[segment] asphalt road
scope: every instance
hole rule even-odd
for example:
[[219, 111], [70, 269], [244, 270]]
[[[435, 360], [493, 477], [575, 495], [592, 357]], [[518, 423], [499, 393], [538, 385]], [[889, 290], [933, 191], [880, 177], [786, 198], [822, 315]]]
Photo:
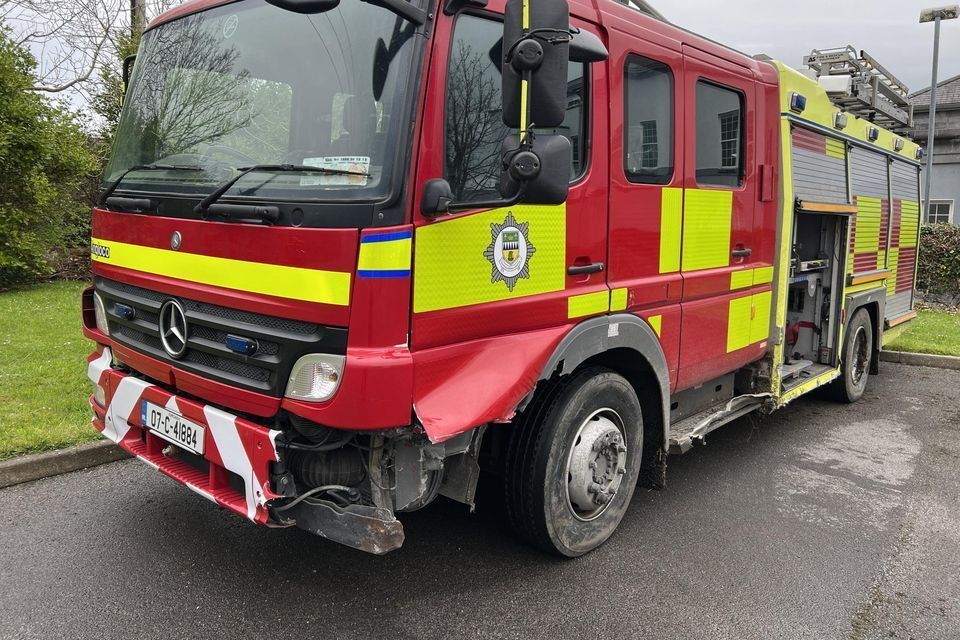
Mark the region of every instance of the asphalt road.
[[860, 404], [847, 406], [806, 398], [762, 421], [739, 420], [710, 436], [707, 446], [672, 460], [666, 491], [638, 493], [618, 533], [602, 548], [579, 560], [565, 561], [545, 556], [511, 539], [495, 509], [481, 505], [476, 514], [446, 500], [405, 518], [407, 545], [387, 557], [368, 556], [295, 530], [260, 529], [220, 509], [134, 460], [0, 490], [0, 638], [605, 638], [677, 638], [956, 639], [960, 628], [960, 373], [886, 364]]

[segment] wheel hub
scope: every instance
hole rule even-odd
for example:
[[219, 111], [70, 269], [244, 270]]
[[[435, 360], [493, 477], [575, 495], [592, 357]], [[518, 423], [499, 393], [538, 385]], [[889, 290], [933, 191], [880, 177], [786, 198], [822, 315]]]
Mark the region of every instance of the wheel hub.
[[626, 448], [621, 418], [612, 409], [601, 409], [588, 417], [581, 426], [572, 444], [567, 467], [567, 492], [571, 510], [580, 520], [590, 520], [598, 517], [615, 497], [626, 471]]

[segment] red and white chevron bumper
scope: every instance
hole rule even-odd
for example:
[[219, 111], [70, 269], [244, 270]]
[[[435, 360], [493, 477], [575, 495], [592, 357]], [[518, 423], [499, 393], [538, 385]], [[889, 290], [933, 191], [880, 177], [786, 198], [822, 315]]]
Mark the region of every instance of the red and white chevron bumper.
[[[100, 354], [94, 353], [88, 360], [88, 378], [103, 388], [106, 406], [102, 406], [91, 396], [90, 401], [94, 414], [92, 423], [102, 434], [136, 457], [212, 501], [259, 524], [267, 524], [269, 517], [266, 502], [279, 496], [269, 488], [271, 463], [278, 460], [275, 439], [280, 433], [228, 413], [218, 408], [174, 395], [153, 384], [111, 368], [112, 351], [106, 346]], [[161, 451], [170, 444], [141, 425], [141, 403], [145, 400], [165, 408], [205, 427], [203, 457], [184, 452], [174, 456], [166, 456]]]

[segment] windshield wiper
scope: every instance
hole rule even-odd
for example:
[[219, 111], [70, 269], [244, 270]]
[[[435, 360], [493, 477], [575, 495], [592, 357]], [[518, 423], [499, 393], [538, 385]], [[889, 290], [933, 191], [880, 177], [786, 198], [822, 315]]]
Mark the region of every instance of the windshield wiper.
[[[107, 203], [107, 201], [127, 175], [135, 171], [156, 171], [160, 170], [175, 171], [201, 171], [202, 167], [195, 165], [177, 165], [152, 163], [152, 164], [134, 165], [121, 173], [106, 189], [101, 196], [98, 203], [100, 205]], [[119, 205], [127, 204], [118, 202]], [[139, 199], [145, 201], [147, 199]]]
[[240, 173], [223, 183], [212, 192], [202, 199], [194, 209], [196, 213], [205, 214], [209, 212], [229, 217], [233, 214], [246, 215], [259, 218], [263, 221], [273, 223], [279, 220], [279, 210], [276, 206], [231, 205], [215, 206], [216, 202], [241, 179], [252, 172], [271, 172], [279, 174], [285, 172], [301, 172], [320, 173], [326, 175], [337, 175], [356, 176], [370, 178], [370, 173], [303, 165], [283, 164], [264, 164], [240, 168]]

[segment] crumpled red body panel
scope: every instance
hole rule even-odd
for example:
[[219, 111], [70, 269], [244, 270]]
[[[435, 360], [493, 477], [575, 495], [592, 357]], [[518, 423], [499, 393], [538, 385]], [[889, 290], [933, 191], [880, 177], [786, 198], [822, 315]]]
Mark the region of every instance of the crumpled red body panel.
[[494, 337], [414, 352], [414, 410], [432, 442], [441, 442], [472, 428], [490, 422], [503, 422], [512, 418], [519, 403], [534, 388], [547, 361], [570, 327], [560, 326], [543, 330]]

